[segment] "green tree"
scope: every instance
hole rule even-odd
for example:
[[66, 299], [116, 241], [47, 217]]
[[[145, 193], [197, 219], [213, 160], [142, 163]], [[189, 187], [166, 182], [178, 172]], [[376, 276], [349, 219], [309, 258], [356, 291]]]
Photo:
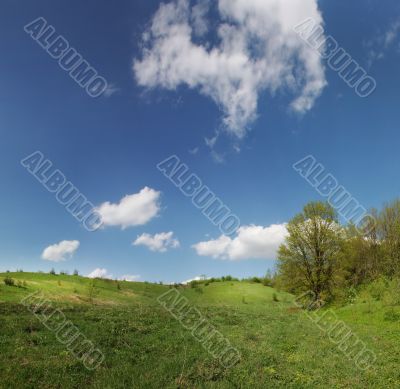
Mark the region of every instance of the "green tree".
[[[343, 282], [341, 286], [346, 287], [355, 287], [372, 281], [378, 278], [380, 274], [383, 274], [385, 265], [382, 261], [382, 257], [381, 242], [379, 238], [379, 223], [372, 223], [366, 234], [360, 235], [355, 226], [350, 224], [346, 229], [346, 240], [343, 246], [343, 253], [341, 263], [343, 270]], [[377, 211], [373, 209], [369, 213], [378, 221]]]
[[302, 212], [294, 217], [288, 224], [287, 228], [288, 232], [285, 242], [278, 250], [278, 269], [283, 285], [292, 292], [312, 291], [315, 301], [332, 297], [333, 284], [337, 269], [336, 264], [339, 258], [344, 238], [344, 232], [338, 221], [336, 212], [328, 203], [318, 202], [311, 202], [305, 206]]
[[400, 200], [396, 200], [389, 204], [386, 204], [380, 213], [379, 218], [378, 229], [379, 237], [381, 244], [383, 264], [384, 268], [383, 273], [389, 277], [398, 276], [400, 275]]

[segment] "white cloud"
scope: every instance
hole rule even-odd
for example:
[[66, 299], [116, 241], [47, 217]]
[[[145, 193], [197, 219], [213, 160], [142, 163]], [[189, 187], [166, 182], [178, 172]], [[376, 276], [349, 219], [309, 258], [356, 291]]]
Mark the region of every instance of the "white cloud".
[[160, 252], [166, 252], [170, 248], [178, 248], [180, 245], [179, 241], [173, 237], [173, 232], [162, 232], [164, 233], [159, 233], [152, 236], [152, 235], [145, 233], [137, 237], [137, 238], [133, 243], [134, 246], [142, 245], [148, 247], [151, 251]]
[[208, 256], [217, 259], [229, 260], [260, 259], [275, 259], [277, 250], [284, 240], [287, 234], [286, 224], [274, 224], [267, 227], [253, 225], [240, 227], [238, 231], [237, 236], [233, 239], [222, 234], [218, 239], [201, 242], [192, 246], [200, 256]]
[[107, 269], [99, 268], [97, 268], [91, 272], [87, 277], [90, 278], [104, 278], [111, 279], [113, 278], [112, 275], [108, 274], [108, 273]]
[[[114, 279], [113, 275], [108, 273], [108, 270], [104, 268], [97, 268], [91, 272], [87, 277], [90, 278]], [[132, 282], [136, 281], [140, 279], [140, 275], [124, 275], [115, 279], [122, 281], [128, 281]]]
[[75, 241], [61, 241], [60, 243], [48, 246], [42, 253], [42, 259], [57, 262], [64, 261], [72, 257], [75, 252], [76, 252], [80, 245], [79, 241], [73, 240]]
[[369, 49], [368, 56], [368, 65], [371, 66], [375, 61], [384, 59], [387, 51], [391, 49], [397, 40], [397, 52], [400, 48], [399, 46], [400, 24], [400, 18], [390, 23], [388, 27], [385, 31], [378, 33], [374, 32], [374, 38], [364, 44]]
[[121, 199], [119, 203], [115, 204], [108, 202], [101, 204], [96, 210], [101, 215], [103, 226], [121, 226], [122, 229], [133, 226], [143, 225], [147, 223], [152, 219], [157, 216], [160, 210], [159, 200], [160, 196], [160, 192], [145, 186], [139, 193], [128, 195]]
[[106, 97], [110, 97], [121, 90], [117, 87], [113, 84], [108, 84], [106, 89], [103, 94]]
[[181, 284], [185, 285], [190, 283], [194, 281], [201, 281], [206, 280], [209, 278], [202, 276], [197, 276], [193, 278], [185, 281], [181, 282]]
[[199, 147], [196, 147], [192, 149], [189, 149], [189, 153], [192, 155], [196, 155], [198, 153], [199, 149]]
[[119, 280], [124, 281], [134, 282], [139, 280], [142, 277], [139, 275], [124, 275], [120, 277], [119, 276]]
[[160, 87], [174, 91], [179, 85], [185, 85], [212, 99], [222, 110], [225, 129], [239, 138], [243, 137], [257, 116], [258, 100], [263, 91], [273, 95], [279, 92], [288, 92], [294, 97], [290, 108], [301, 113], [310, 110], [326, 84], [324, 68], [318, 53], [311, 48], [293, 31], [293, 27], [302, 21], [311, 17], [319, 24], [323, 23], [321, 14], [318, 9], [317, 0], [218, 0], [215, 14], [219, 14], [216, 33], [218, 37], [214, 43], [207, 40], [205, 36], [195, 42], [193, 38], [207, 33], [210, 24], [207, 19], [210, 13], [202, 0], [192, 7], [188, 0], [174, 0], [170, 3], [161, 5], [152, 20], [150, 27], [143, 35], [143, 46], [142, 59], [134, 59], [133, 70], [139, 85], [150, 88]]

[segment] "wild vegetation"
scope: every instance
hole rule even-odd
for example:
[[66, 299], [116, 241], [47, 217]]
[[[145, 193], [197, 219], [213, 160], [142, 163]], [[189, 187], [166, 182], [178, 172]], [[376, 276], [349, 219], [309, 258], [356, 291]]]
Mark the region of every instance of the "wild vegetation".
[[[264, 279], [237, 280], [228, 276], [223, 279], [204, 280], [187, 285], [165, 285], [94, 279], [77, 276], [17, 272], [0, 274], [0, 280], [8, 278], [27, 286], [20, 288], [0, 282], [0, 387], [30, 388], [35, 387], [60, 388], [94, 387], [99, 388], [123, 387], [144, 388], [266, 388], [322, 388], [333, 387], [372, 388], [395, 387], [400, 384], [398, 365], [400, 358], [397, 342], [400, 326], [400, 313], [396, 299], [397, 284], [379, 279], [353, 294], [350, 305], [335, 308], [336, 315], [348, 324], [369, 347], [377, 353], [378, 358], [373, 369], [363, 372], [341, 354], [329, 340], [294, 303], [292, 295], [264, 285]], [[156, 301], [159, 296], [175, 287], [240, 351], [241, 360], [230, 369], [226, 369], [206, 351], [190, 333]], [[73, 324], [105, 354], [105, 362], [97, 369], [89, 372], [26, 307], [20, 304], [21, 299], [36, 291], [40, 291], [57, 306]]]
[[[279, 248], [277, 273], [240, 280], [231, 276], [201, 279], [187, 284], [169, 285], [83, 278], [76, 269], [71, 276], [65, 272], [35, 273], [17, 272], [0, 274], [0, 387], [37, 387], [56, 388], [97, 387], [230, 388], [234, 387], [273, 388], [382, 388], [400, 386], [398, 341], [400, 330], [400, 201], [387, 205], [379, 212], [373, 210], [377, 223], [364, 234], [359, 234], [353, 225], [341, 226], [335, 211], [326, 203], [310, 203], [289, 222], [287, 239]], [[24, 297], [38, 290], [55, 304], [76, 327], [104, 353], [105, 360], [97, 370], [88, 371], [21, 302]], [[230, 368], [225, 368], [204, 349], [188, 330], [157, 302], [158, 297], [170, 289], [176, 289], [240, 352], [241, 360]], [[295, 295], [311, 290], [315, 301], [325, 303], [322, 313], [329, 308], [340, 321], [346, 324], [377, 357], [372, 367], [363, 372], [340, 351], [295, 302]]]
[[336, 212], [328, 203], [316, 202], [307, 204], [302, 212], [293, 218], [288, 225], [288, 236], [284, 244], [280, 247], [278, 255], [278, 271], [273, 280], [273, 284], [293, 293], [299, 293], [309, 290], [313, 292], [315, 299], [327, 302], [345, 303], [351, 300], [351, 296], [363, 290], [363, 294], [374, 285], [381, 284], [394, 286], [399, 284], [400, 270], [400, 201], [396, 200], [390, 204], [386, 204], [380, 212], [372, 210], [375, 222], [369, 224], [363, 233], [356, 229], [354, 225], [341, 226]]

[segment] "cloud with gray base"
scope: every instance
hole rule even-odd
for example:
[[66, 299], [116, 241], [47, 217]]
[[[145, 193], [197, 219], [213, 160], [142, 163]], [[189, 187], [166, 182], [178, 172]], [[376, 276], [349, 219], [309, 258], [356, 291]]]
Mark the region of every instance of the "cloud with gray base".
[[[183, 84], [212, 99], [223, 112], [223, 128], [230, 134], [240, 139], [244, 137], [257, 117], [260, 96], [265, 92], [274, 95], [280, 92], [293, 96], [289, 107], [294, 111], [302, 113], [310, 110], [326, 85], [325, 70], [318, 53], [310, 47], [293, 31], [293, 27], [302, 21], [311, 17], [321, 26], [323, 22], [316, 0], [219, 0], [214, 3], [219, 18], [215, 31], [210, 29], [210, 3], [202, 0], [192, 3], [188, 0], [176, 0], [160, 5], [143, 36], [141, 57], [133, 60], [133, 71], [138, 84], [149, 89], [159, 87], [173, 91]], [[216, 42], [209, 41], [208, 34], [216, 32], [218, 38]]]

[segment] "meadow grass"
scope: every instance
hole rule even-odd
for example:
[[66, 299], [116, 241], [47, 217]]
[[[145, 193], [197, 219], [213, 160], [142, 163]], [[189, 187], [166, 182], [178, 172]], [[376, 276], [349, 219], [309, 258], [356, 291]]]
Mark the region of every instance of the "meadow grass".
[[[364, 372], [359, 370], [352, 360], [347, 359], [293, 302], [293, 296], [256, 283], [231, 281], [203, 284], [195, 288], [186, 287], [178, 289], [241, 353], [241, 361], [227, 370], [205, 350], [156, 300], [159, 296], [169, 290], [169, 286], [154, 284], [96, 280], [96, 296], [91, 300], [88, 295], [91, 280], [82, 277], [20, 272], [0, 274], [0, 388], [78, 388], [82, 387], [105, 388], [383, 388], [400, 386], [400, 374], [397, 368], [400, 360], [400, 325], [393, 307], [388, 309], [376, 301], [372, 304], [359, 302], [350, 306], [335, 309], [335, 313], [375, 352], [378, 358], [373, 368]], [[63, 310], [64, 314], [105, 354], [105, 361], [97, 370], [89, 371], [60, 344], [53, 333], [48, 330], [20, 303], [21, 299], [31, 293], [39, 290]], [[4, 285], [3, 280], [7, 276], [13, 278], [21, 287]]]

